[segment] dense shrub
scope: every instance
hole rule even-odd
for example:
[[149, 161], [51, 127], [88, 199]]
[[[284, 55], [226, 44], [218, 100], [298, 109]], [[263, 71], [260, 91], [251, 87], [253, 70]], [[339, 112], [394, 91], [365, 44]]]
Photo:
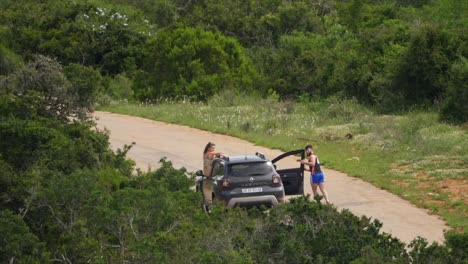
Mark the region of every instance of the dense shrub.
[[464, 123], [468, 122], [468, 62], [466, 58], [463, 58], [458, 61], [452, 65], [450, 72], [451, 76], [445, 97], [445, 99], [443, 100], [440, 112], [440, 120], [455, 123]]
[[81, 112], [91, 112], [96, 101], [98, 94], [103, 92], [102, 84], [103, 80], [100, 72], [90, 67], [83, 66], [79, 64], [68, 64], [64, 69], [64, 73], [67, 79], [71, 83], [70, 92], [76, 101], [76, 107], [84, 109], [85, 110]]
[[46, 249], [45, 244], [38, 239], [37, 236], [30, 232], [29, 228], [25, 223], [22, 218], [9, 210], [0, 210], [0, 231], [2, 243], [2, 247], [0, 249], [0, 262], [5, 263], [32, 263], [37, 264], [50, 262], [50, 256]]
[[[7, 0], [2, 2], [0, 17], [2, 41], [0, 51], [0, 74], [11, 74], [23, 60], [30, 61], [36, 53], [57, 59], [66, 68], [71, 64], [88, 67], [105, 78], [105, 95], [100, 95], [99, 103], [104, 104], [113, 99], [134, 99], [154, 101], [169, 98], [187, 98], [205, 101], [221, 90], [231, 89], [278, 95], [283, 99], [309, 98], [313, 99], [334, 96], [353, 98], [387, 113], [423, 107], [441, 109], [441, 120], [463, 124], [466, 116], [457, 99], [453, 94], [464, 93], [459, 84], [463, 79], [464, 67], [460, 65], [467, 56], [464, 16], [468, 7], [457, 0], [437, 1], [355, 1], [330, 1], [315, 3], [308, 1], [258, 1], [250, 3], [240, 0], [226, 2], [208, 1], [105, 1], [71, 2], [44, 1], [40, 3]], [[67, 70], [67, 78], [90, 95], [91, 81], [86, 85], [77, 82], [79, 72], [73, 81]], [[97, 87], [100, 81], [93, 77]]]
[[78, 117], [83, 116], [87, 109], [83, 109], [82, 104], [89, 104], [93, 102], [84, 102], [90, 99], [85, 91], [73, 91], [74, 88], [64, 74], [62, 66], [55, 60], [41, 55], [37, 55], [35, 60], [29, 63], [23, 68], [8, 76], [6, 80], [0, 83], [0, 90], [9, 95], [15, 96], [22, 101], [28, 101], [28, 108], [34, 109], [32, 112], [40, 116], [62, 120], [67, 120], [72, 117]]
[[65, 65], [75, 63], [100, 69], [103, 75], [108, 74], [116, 74], [126, 71], [132, 71], [137, 68], [142, 57], [143, 46], [146, 39], [152, 32], [150, 25], [142, 19], [138, 12], [131, 8], [114, 9], [101, 6], [95, 1], [80, 2], [44, 1], [38, 3], [25, 0], [19, 1], [8, 1], [2, 1], [3, 7], [0, 12], [0, 24], [7, 26], [2, 35], [7, 40], [5, 45], [27, 60], [31, 59], [34, 54], [43, 54], [55, 58]]
[[6, 75], [12, 73], [18, 69], [22, 66], [23, 62], [20, 56], [19, 56], [7, 48], [0, 42], [0, 76], [2, 75]]
[[205, 31], [200, 28], [186, 28], [161, 31], [152, 42], [148, 44], [148, 55], [145, 61], [145, 68], [138, 77], [136, 88], [136, 96], [142, 100], [156, 100], [162, 98], [176, 98], [187, 97], [199, 100], [205, 100], [217, 92], [224, 89], [237, 89], [241, 90], [250, 89], [255, 77], [255, 73], [242, 48], [235, 39], [223, 36], [220, 32]]

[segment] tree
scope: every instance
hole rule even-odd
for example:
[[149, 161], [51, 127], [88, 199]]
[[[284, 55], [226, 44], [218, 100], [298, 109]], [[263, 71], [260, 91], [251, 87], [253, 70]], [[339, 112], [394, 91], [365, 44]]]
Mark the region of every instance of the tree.
[[387, 61], [383, 70], [371, 83], [372, 92], [375, 96], [379, 108], [385, 112], [398, 111], [408, 109], [413, 106], [438, 106], [443, 99], [451, 78], [449, 72], [452, 62], [461, 46], [460, 40], [448, 31], [441, 28], [434, 24], [429, 23], [420, 25], [411, 33], [409, 42], [406, 46], [398, 45], [391, 45], [389, 49], [387, 58], [394, 58]]
[[118, 74], [124, 72], [134, 72], [138, 67], [142, 57], [142, 47], [145, 41], [154, 32], [151, 24], [141, 16], [141, 12], [131, 8], [118, 6], [114, 9], [100, 6], [92, 1], [81, 2], [65, 1], [52, 1], [48, 0], [36, 3], [27, 0], [15, 1], [2, 1], [3, 7], [0, 12], [0, 21], [5, 27], [1, 35], [10, 42], [5, 41], [5, 46], [22, 55], [25, 60], [31, 60], [34, 54], [42, 54], [58, 59], [64, 66], [73, 63], [99, 68], [103, 75], [108, 74]]
[[442, 121], [446, 121], [452, 123], [464, 123], [468, 122], [468, 60], [463, 57], [453, 64], [450, 70], [450, 79], [446, 93], [444, 94], [445, 98], [442, 103], [442, 105], [439, 116]]
[[62, 66], [55, 60], [38, 54], [33, 61], [29, 63], [22, 69], [9, 76], [4, 82], [0, 83], [0, 89], [17, 97], [27, 99], [28, 97], [30, 101], [35, 103], [29, 107], [35, 108], [37, 113], [41, 116], [51, 118], [55, 118], [59, 120], [67, 120], [72, 117], [84, 116], [84, 109], [80, 107], [79, 98], [72, 91], [72, 86], [63, 73]]
[[6, 47], [0, 43], [0, 76], [3, 75], [7, 75], [14, 72], [15, 71], [23, 66], [23, 62], [20, 56], [16, 54]]
[[435, 25], [423, 25], [414, 32], [410, 41], [408, 49], [399, 62], [399, 67], [397, 70], [392, 89], [397, 94], [401, 96], [402, 101], [408, 104], [423, 103], [427, 103], [431, 104], [434, 100], [439, 100], [443, 92], [446, 85], [447, 75], [452, 54], [449, 48], [449, 41], [448, 34]]
[[205, 100], [216, 92], [227, 89], [250, 90], [255, 78], [255, 72], [251, 64], [245, 55], [242, 48], [235, 39], [223, 36], [220, 32], [205, 31], [200, 28], [191, 28], [186, 27], [162, 31], [148, 44], [148, 54], [145, 61], [144, 71], [137, 77], [135, 90], [137, 97], [141, 100], [155, 100], [168, 97], [179, 98], [184, 96], [199, 100]]
[[[73, 98], [76, 98], [76, 106], [84, 110], [78, 113], [85, 113], [93, 111], [95, 102], [98, 95], [103, 90], [102, 85], [103, 79], [100, 72], [90, 67], [83, 66], [79, 64], [72, 64], [67, 65], [64, 69], [64, 73], [67, 79], [71, 84], [69, 93], [73, 95]], [[85, 119], [82, 116], [81, 119]]]
[[37, 264], [49, 262], [49, 253], [46, 248], [44, 243], [40, 241], [35, 235], [31, 233], [28, 227], [20, 216], [16, 215], [9, 210], [0, 210], [0, 238], [2, 242], [2, 246], [0, 248], [0, 262], [5, 263], [31, 263]]

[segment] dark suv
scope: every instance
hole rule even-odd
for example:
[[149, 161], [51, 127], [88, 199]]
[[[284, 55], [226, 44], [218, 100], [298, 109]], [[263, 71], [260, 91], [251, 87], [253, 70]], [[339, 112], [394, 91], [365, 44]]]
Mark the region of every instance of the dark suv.
[[[256, 206], [261, 205], [274, 206], [285, 201], [285, 195], [303, 194], [303, 171], [304, 167], [299, 162], [296, 168], [278, 169], [276, 163], [286, 157], [299, 154], [304, 159], [304, 149], [286, 152], [271, 161], [262, 154], [258, 152], [254, 155], [222, 156], [213, 160], [213, 167], [212, 176], [214, 180], [213, 192], [212, 194], [214, 203], [216, 200], [223, 201], [228, 207], [243, 206]], [[197, 191], [202, 191], [203, 181], [202, 171], [197, 171]]]

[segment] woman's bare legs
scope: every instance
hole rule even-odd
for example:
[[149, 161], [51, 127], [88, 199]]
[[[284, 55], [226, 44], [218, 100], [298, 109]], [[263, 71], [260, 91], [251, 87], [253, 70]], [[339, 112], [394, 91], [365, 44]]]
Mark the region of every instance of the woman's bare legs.
[[318, 191], [317, 189], [319, 188], [327, 204], [329, 204], [330, 203], [328, 198], [328, 194], [326, 190], [325, 189], [324, 183], [322, 183], [316, 184], [314, 183], [311, 185], [314, 197], [316, 197], [318, 195]]
[[312, 184], [311, 185], [314, 197], [317, 195], [318, 195], [317, 188], [318, 186], [319, 185], [314, 183]]
[[326, 190], [325, 189], [324, 183], [319, 183], [318, 185], [322, 194], [323, 195], [326, 202], [328, 204], [330, 203], [328, 198], [328, 194]]

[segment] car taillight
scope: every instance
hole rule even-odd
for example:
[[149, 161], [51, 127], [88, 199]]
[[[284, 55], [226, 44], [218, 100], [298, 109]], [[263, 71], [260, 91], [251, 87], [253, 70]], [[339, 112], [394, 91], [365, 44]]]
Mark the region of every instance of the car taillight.
[[222, 181], [222, 188], [225, 189], [225, 190], [230, 188], [230, 180], [228, 178], [224, 178], [220, 181]]
[[278, 174], [274, 174], [272, 177], [273, 185], [276, 186], [280, 186], [281, 184], [281, 179], [279, 175]]

